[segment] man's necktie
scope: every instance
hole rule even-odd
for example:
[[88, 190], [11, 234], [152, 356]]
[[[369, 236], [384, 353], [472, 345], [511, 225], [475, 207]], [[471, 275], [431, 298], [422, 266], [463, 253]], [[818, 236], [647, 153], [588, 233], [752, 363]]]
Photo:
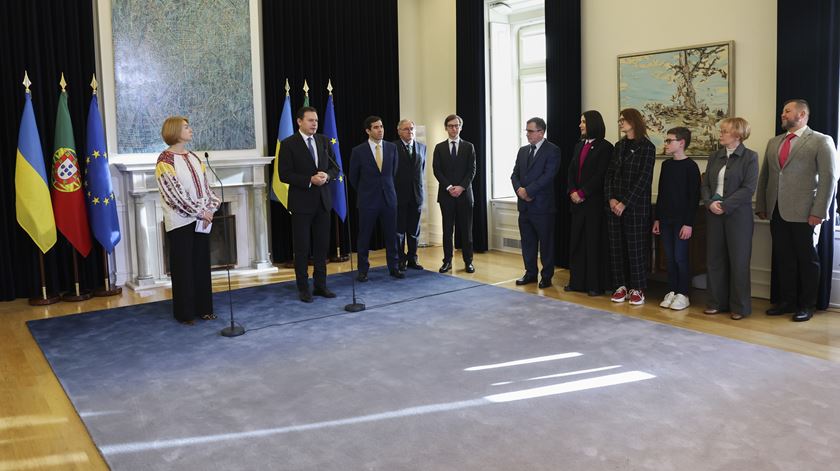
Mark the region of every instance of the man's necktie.
[[317, 169], [318, 165], [318, 158], [317, 154], [313, 145], [313, 139], [314, 138], [310, 137], [307, 139], [308, 143], [308, 148]]
[[454, 159], [457, 157], [456, 141], [451, 141], [451, 158]]
[[529, 167], [532, 165], [534, 158], [536, 146], [532, 144], [531, 146], [530, 144], [530, 150], [528, 155], [527, 166]]
[[382, 169], [382, 157], [381, 144], [377, 143], [375, 149], [375, 159], [377, 167], [381, 173]]
[[413, 157], [412, 147], [410, 144], [406, 144], [405, 147], [407, 155], [411, 158]]
[[780, 168], [783, 168], [789, 156], [790, 151], [791, 147], [791, 140], [797, 136], [793, 133], [789, 133], [786, 137], [783, 143], [779, 152], [779, 160]]

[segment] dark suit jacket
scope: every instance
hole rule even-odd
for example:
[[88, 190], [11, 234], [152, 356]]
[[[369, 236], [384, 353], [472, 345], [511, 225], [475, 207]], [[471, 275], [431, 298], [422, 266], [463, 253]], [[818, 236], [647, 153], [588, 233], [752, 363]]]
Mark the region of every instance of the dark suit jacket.
[[649, 218], [651, 213], [651, 189], [655, 157], [655, 146], [646, 138], [635, 140], [630, 140], [625, 137], [614, 146], [614, 156], [610, 161], [605, 177], [605, 200], [615, 199], [624, 204], [625, 208], [624, 214], [637, 216], [643, 218]]
[[757, 186], [758, 174], [758, 156], [756, 152], [745, 147], [743, 142], [727, 160], [725, 148], [718, 150], [711, 154], [708, 160], [706, 172], [701, 184], [701, 200], [707, 208], [712, 201], [718, 184], [718, 178], [721, 168], [725, 166], [723, 192], [721, 204], [724, 210], [724, 215], [728, 216], [738, 210], [745, 211], [752, 217], [752, 198]]
[[397, 147], [398, 163], [396, 182], [397, 199], [400, 206], [414, 206], [419, 207], [423, 204], [425, 192], [425, 180], [424, 175], [425, 169], [426, 145], [415, 140], [413, 141], [414, 150], [414, 158], [410, 157], [402, 140], [398, 139], [392, 142]]
[[[603, 139], [595, 139], [581, 169], [580, 166], [580, 157], [585, 141], [580, 141], [575, 145], [568, 171], [568, 191], [582, 190], [584, 201], [578, 204], [571, 203], [571, 211], [603, 211], [604, 203], [604, 178], [614, 151], [613, 144]], [[580, 168], [580, 177], [578, 175]]]
[[444, 204], [456, 200], [447, 191], [448, 186], [460, 186], [466, 189], [458, 199], [463, 198], [472, 206], [474, 201], [471, 183], [476, 173], [476, 155], [474, 147], [470, 142], [461, 139], [456, 158], [453, 160], [450, 154], [449, 138], [435, 146], [433, 153], [433, 172], [439, 183], [437, 202]]
[[523, 146], [519, 149], [511, 178], [514, 192], [522, 186], [533, 200], [529, 202], [517, 197], [517, 207], [520, 212], [541, 213], [552, 213], [556, 211], [555, 200], [554, 181], [560, 166], [560, 149], [554, 144], [545, 139], [535, 154], [530, 166], [528, 164], [528, 156], [530, 152], [530, 145]]
[[[317, 168], [304, 140], [299, 131], [282, 141], [278, 161], [278, 173], [281, 181], [289, 184], [288, 210], [293, 213], [308, 214], [315, 214], [319, 206], [329, 212], [332, 208], [332, 196], [327, 186], [339, 173], [332, 148], [327, 137], [321, 134], [314, 134], [314, 142], [318, 155], [318, 163]], [[319, 171], [323, 171], [329, 175], [328, 184], [320, 186], [311, 185], [310, 178]]]
[[389, 142], [382, 141], [382, 172], [378, 169], [376, 162], [367, 140], [352, 149], [350, 164], [349, 181], [357, 193], [357, 207], [361, 209], [377, 209], [383, 207], [397, 208], [397, 197], [395, 187], [395, 178], [397, 174], [397, 150], [395, 145]]

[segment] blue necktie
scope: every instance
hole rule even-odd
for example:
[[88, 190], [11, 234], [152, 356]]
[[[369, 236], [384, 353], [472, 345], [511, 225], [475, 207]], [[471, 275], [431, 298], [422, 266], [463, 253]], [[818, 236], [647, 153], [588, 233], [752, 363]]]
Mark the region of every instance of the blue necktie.
[[451, 158], [454, 159], [457, 157], [456, 141], [451, 141], [452, 146], [451, 151]]
[[318, 157], [313, 145], [313, 139], [314, 138], [310, 137], [306, 140], [308, 141], [308, 145], [309, 151], [312, 157], [315, 164], [317, 170], [318, 164]]

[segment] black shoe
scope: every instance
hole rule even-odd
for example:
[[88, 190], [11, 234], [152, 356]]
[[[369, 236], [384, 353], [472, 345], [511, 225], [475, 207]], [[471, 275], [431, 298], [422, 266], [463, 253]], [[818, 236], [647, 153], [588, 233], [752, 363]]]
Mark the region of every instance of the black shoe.
[[573, 287], [570, 285], [565, 285], [563, 288], [565, 292], [583, 292], [586, 290], [581, 289], [577, 289]]
[[313, 291], [313, 295], [318, 296], [320, 296], [326, 298], [335, 298], [336, 294], [324, 286], [323, 288], [315, 288]]
[[552, 282], [551, 279], [548, 279], [544, 278], [539, 282], [538, 286], [540, 289], [544, 289], [552, 286]]
[[793, 313], [797, 311], [793, 306], [786, 304], [777, 304], [772, 307], [766, 311], [766, 314], [770, 316], [776, 316]]
[[792, 317], [792, 322], [802, 322], [810, 320], [813, 317], [814, 311], [813, 309], [803, 309], [796, 312]]
[[405, 261], [400, 261], [398, 264], [398, 271], [403, 272], [407, 271], [406, 270], [406, 265], [407, 265]]
[[367, 272], [359, 272], [356, 277], [357, 281], [362, 282], [366, 282], [368, 281], [368, 277]]
[[302, 290], [300, 291], [299, 292], [299, 297], [302, 302], [309, 303], [313, 302], [313, 298], [311, 293], [307, 290]]
[[468, 273], [473, 273], [475, 272], [475, 268], [473, 264], [472, 263], [468, 263], [465, 267], [465, 271]]
[[602, 295], [603, 293], [596, 290], [589, 290], [588, 292], [587, 290], [587, 295], [591, 297], [596, 297]]
[[526, 274], [514, 282], [518, 286], [526, 285], [537, 281], [537, 277]]
[[440, 268], [439, 271], [439, 273], [445, 273], [451, 270], [452, 269], [452, 265], [451, 262], [444, 262]]
[[390, 270], [389, 275], [397, 279], [403, 279], [405, 278], [405, 274], [401, 271], [397, 270]]
[[411, 262], [407, 264], [407, 267], [412, 269], [419, 270], [423, 270], [424, 268], [423, 266], [415, 262]]

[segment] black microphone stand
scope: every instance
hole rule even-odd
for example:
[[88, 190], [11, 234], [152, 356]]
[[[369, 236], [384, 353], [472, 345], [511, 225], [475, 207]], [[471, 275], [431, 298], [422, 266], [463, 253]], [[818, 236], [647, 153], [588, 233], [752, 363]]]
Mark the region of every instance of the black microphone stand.
[[[349, 312], [359, 312], [365, 310], [366, 308], [365, 304], [357, 302], [355, 286], [356, 276], [351, 276], [352, 298], [352, 303], [345, 305], [344, 309]], [[353, 274], [354, 270], [352, 251], [352, 245], [350, 221], [350, 216], [349, 213], [345, 224], [348, 242], [350, 249], [349, 259], [350, 263], [350, 273]], [[341, 178], [345, 175], [342, 167], [338, 165], [334, 159], [330, 155], [327, 149], [324, 149], [327, 156], [333, 165], [335, 165], [339, 170], [339, 178]], [[347, 188], [349, 184], [345, 178], [344, 185], [344, 193], [346, 205], [349, 205], [349, 194]], [[338, 251], [340, 255], [341, 248], [339, 243]]]
[[[224, 328], [220, 331], [220, 335], [227, 337], [236, 337], [244, 334], [245, 330], [243, 326], [235, 324], [234, 319], [234, 315], [232, 302], [230, 270], [230, 265], [226, 264], [228, 290], [228, 300], [230, 316], [230, 325]], [[221, 199], [224, 203], [224, 185], [218, 175], [209, 163], [209, 153], [205, 151], [204, 155], [208, 167], [216, 178], [219, 184], [221, 191]], [[227, 217], [223, 217], [223, 237], [226, 245], [227, 243]]]

